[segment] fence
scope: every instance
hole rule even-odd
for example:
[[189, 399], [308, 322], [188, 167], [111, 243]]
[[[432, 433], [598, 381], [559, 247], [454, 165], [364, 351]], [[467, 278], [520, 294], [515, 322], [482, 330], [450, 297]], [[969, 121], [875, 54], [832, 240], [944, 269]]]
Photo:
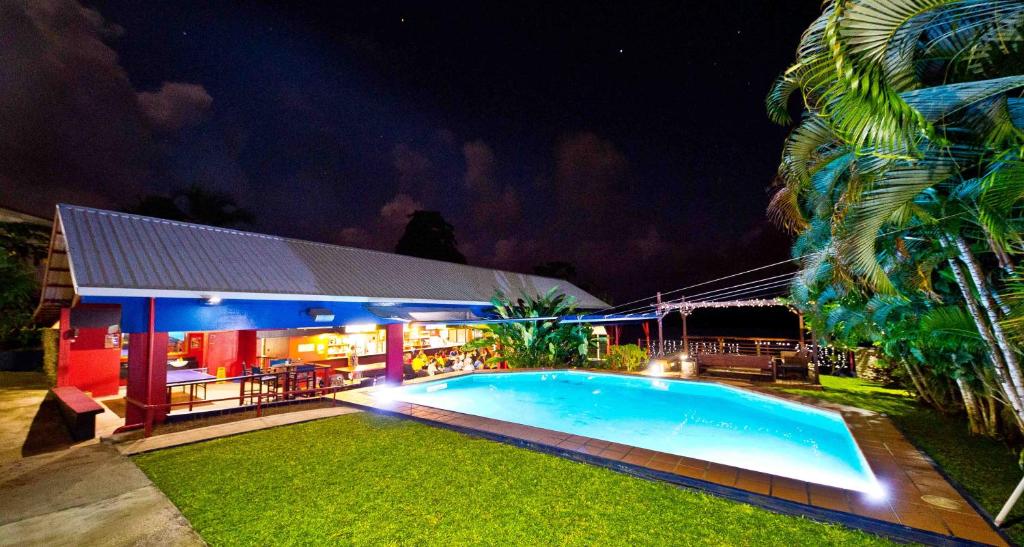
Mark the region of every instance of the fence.
[[[850, 352], [825, 345], [815, 347], [811, 344], [805, 344], [805, 348], [801, 348], [799, 340], [784, 338], [756, 337], [688, 337], [689, 355], [711, 354], [765, 355], [779, 358], [783, 352], [798, 352], [806, 348], [815, 352], [817, 365], [824, 373], [850, 373]], [[664, 355], [683, 353], [683, 340], [664, 340]], [[649, 355], [658, 355], [659, 344], [657, 340], [638, 339], [638, 345], [648, 351]]]

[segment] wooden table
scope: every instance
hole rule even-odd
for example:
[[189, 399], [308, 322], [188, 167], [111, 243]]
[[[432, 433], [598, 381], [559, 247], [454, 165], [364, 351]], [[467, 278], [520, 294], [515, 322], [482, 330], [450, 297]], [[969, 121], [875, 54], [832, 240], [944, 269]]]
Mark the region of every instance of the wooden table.
[[[274, 372], [284, 372], [284, 392], [287, 393], [293, 390], [293, 382], [296, 368], [305, 366], [314, 367], [312, 371], [314, 383], [313, 390], [316, 386], [318, 372], [322, 370], [329, 369], [329, 365], [313, 363], [293, 362], [289, 362], [271, 366], [270, 369]], [[296, 396], [293, 394], [287, 394], [286, 398], [291, 399]]]
[[339, 367], [334, 368], [334, 371], [348, 375], [350, 380], [358, 379], [360, 373], [372, 370], [382, 370], [386, 368], [386, 363], [367, 363], [369, 364], [362, 365]]

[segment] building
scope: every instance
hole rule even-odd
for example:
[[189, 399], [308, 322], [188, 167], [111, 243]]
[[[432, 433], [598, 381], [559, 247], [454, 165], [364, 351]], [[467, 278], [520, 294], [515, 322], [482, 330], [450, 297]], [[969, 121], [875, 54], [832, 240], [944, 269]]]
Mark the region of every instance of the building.
[[255, 365], [261, 371], [276, 363], [303, 363], [324, 371], [321, 381], [336, 372], [352, 377], [364, 372], [381, 372], [391, 381], [401, 382], [403, 353], [411, 350], [444, 351], [475, 336], [474, 321], [487, 319], [496, 290], [512, 296], [541, 294], [553, 288], [575, 297], [581, 309], [603, 309], [607, 304], [564, 280], [476, 267], [70, 205], [58, 205], [36, 321], [59, 328], [57, 385], [77, 387], [98, 397], [125, 393], [127, 426], [142, 424], [151, 412], [158, 422], [168, 412], [168, 376], [178, 370], [201, 370], [210, 377], [238, 377]]

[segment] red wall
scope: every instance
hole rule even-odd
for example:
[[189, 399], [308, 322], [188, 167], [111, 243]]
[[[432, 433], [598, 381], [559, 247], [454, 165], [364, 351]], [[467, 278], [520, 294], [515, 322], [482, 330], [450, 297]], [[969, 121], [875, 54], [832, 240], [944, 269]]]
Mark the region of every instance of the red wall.
[[60, 329], [62, 355], [58, 363], [57, 386], [74, 386], [96, 397], [117, 394], [119, 385], [120, 355], [120, 338], [109, 348], [104, 348], [107, 332], [107, 328], [88, 328], [70, 329], [70, 310], [62, 311]]
[[249, 366], [257, 364], [257, 338], [255, 330], [240, 331], [194, 332], [186, 334], [186, 356], [196, 358], [199, 367], [207, 368], [209, 374], [216, 374], [219, 367], [225, 367], [225, 377], [242, 375], [242, 362]]
[[191, 332], [186, 334], [185, 347], [185, 356], [195, 358], [200, 365], [205, 361], [206, 335], [202, 332]]
[[246, 330], [244, 331], [237, 331], [238, 337], [238, 350], [237, 354], [238, 362], [236, 365], [237, 369], [237, 374], [242, 374], [242, 366], [243, 361], [248, 367], [258, 366], [257, 356], [258, 342], [256, 330]]

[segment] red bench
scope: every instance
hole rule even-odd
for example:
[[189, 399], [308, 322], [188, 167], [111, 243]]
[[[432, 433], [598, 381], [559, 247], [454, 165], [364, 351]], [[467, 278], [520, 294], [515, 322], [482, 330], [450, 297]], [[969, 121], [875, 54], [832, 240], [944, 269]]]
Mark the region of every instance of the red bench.
[[93, 438], [95, 434], [95, 415], [104, 412], [104, 408], [76, 387], [58, 387], [52, 389], [50, 393], [57, 403], [65, 423], [73, 439], [79, 441]]
[[776, 361], [768, 355], [757, 356], [722, 353], [724, 354], [697, 354], [696, 359], [699, 375], [710, 374], [708, 375], [740, 376], [745, 377], [758, 376], [773, 380], [777, 379]]

